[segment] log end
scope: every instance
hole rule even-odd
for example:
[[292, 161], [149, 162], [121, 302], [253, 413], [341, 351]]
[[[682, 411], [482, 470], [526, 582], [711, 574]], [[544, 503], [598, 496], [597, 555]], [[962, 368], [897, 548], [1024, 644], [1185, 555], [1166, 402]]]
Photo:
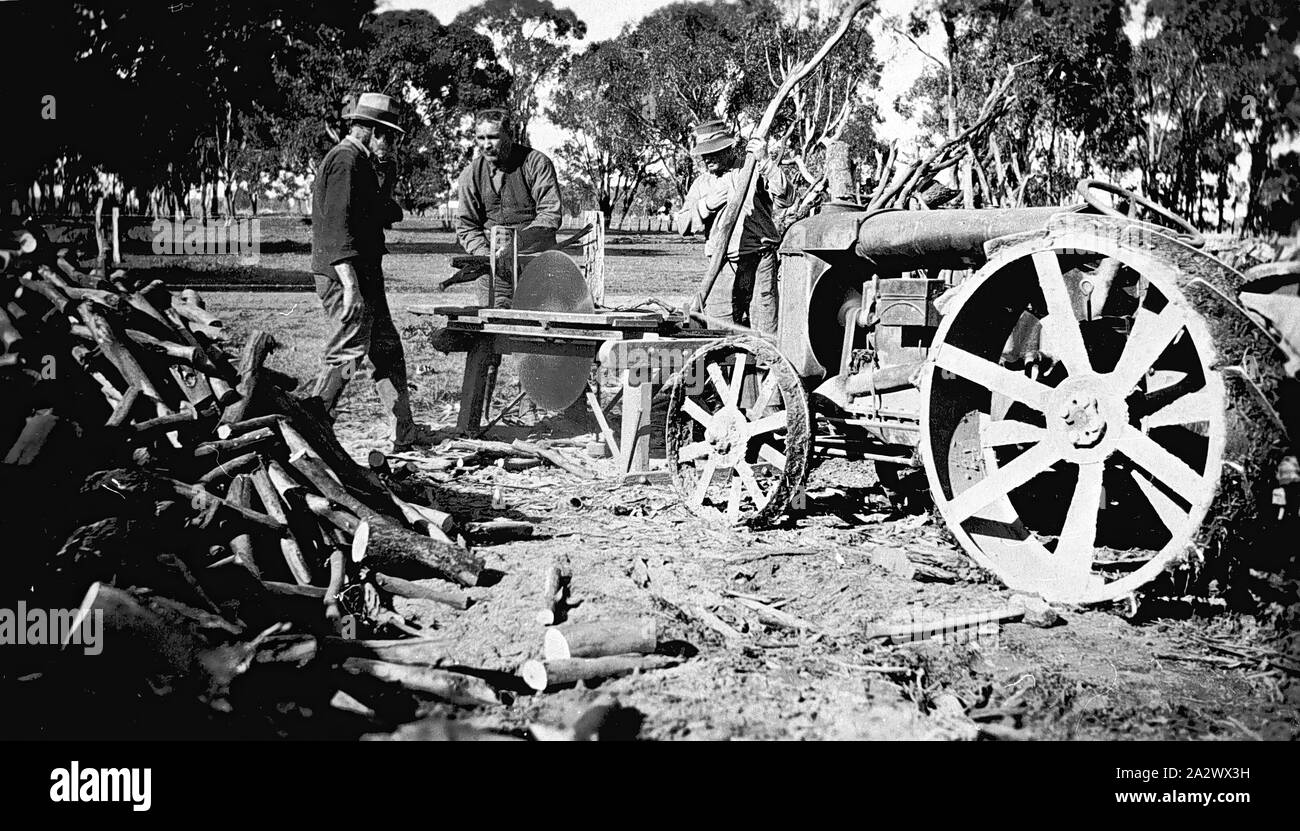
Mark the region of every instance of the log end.
[[354, 533], [351, 548], [351, 558], [353, 563], [359, 563], [364, 560], [371, 533], [371, 527], [369, 522], [361, 519]]
[[546, 660], [567, 659], [573, 657], [568, 643], [562, 631], [557, 628], [548, 628], [544, 634], [543, 653]]
[[534, 690], [540, 692], [545, 691], [548, 685], [547, 671], [544, 662], [537, 660], [528, 660], [521, 666], [520, 675], [528, 686]]

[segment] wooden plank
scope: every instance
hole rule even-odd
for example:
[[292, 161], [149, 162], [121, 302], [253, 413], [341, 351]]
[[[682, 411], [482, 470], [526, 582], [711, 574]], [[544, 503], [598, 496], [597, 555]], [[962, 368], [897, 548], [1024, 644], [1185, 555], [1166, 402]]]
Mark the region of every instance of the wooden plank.
[[418, 315], [436, 315], [454, 318], [477, 317], [482, 307], [477, 306], [420, 305], [419, 305], [405, 307], [408, 312]]
[[643, 333], [638, 330], [628, 331], [612, 329], [584, 329], [580, 328], [544, 329], [534, 326], [497, 323], [464, 323], [460, 321], [452, 321], [445, 327], [447, 331], [468, 332], [484, 335], [502, 335], [545, 340], [565, 340], [598, 342], [640, 337]]
[[537, 354], [582, 357], [589, 357], [594, 363], [596, 348], [599, 341], [590, 339], [576, 341], [572, 339], [557, 339], [549, 340], [527, 339], [512, 337], [497, 337], [493, 343], [493, 350], [499, 354]]
[[591, 328], [607, 327], [622, 328], [656, 328], [665, 322], [666, 318], [663, 314], [654, 312], [637, 313], [633, 312], [597, 312], [593, 313], [508, 309], [482, 309], [477, 315], [484, 320], [506, 320], [523, 324], [561, 326], [570, 324]]

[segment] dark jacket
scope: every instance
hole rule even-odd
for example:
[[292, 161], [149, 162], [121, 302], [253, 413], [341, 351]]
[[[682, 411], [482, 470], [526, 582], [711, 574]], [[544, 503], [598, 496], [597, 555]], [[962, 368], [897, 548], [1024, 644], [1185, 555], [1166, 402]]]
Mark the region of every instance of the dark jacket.
[[313, 187], [312, 216], [312, 268], [314, 273], [333, 276], [335, 264], [351, 259], [363, 258], [377, 261], [386, 252], [383, 230], [387, 207], [372, 160], [354, 142], [344, 139], [328, 153], [319, 167]]
[[[457, 239], [468, 253], [478, 255], [487, 254], [490, 247], [486, 230], [499, 225], [517, 228], [528, 227], [558, 229], [562, 218], [561, 199], [556, 171], [550, 159], [540, 152], [523, 145], [515, 145], [509, 155], [495, 166], [486, 158], [480, 155], [464, 169], [458, 181]], [[500, 189], [492, 187], [492, 175], [495, 169], [503, 173]]]

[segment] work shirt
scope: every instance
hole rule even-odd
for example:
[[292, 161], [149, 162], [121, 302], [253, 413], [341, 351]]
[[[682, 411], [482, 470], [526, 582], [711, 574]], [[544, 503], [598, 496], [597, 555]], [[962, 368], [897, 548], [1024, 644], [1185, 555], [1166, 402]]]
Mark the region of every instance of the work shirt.
[[[751, 197], [743, 203], [728, 246], [727, 259], [735, 260], [744, 255], [774, 248], [780, 239], [774, 216], [791, 207], [794, 201], [794, 186], [779, 165], [764, 161], [756, 172], [751, 185]], [[743, 157], [737, 159], [733, 168], [718, 176], [706, 171], [694, 180], [684, 200], [682, 210], [674, 215], [675, 224], [683, 237], [700, 231], [706, 234], [706, 254], [711, 257], [719, 244], [712, 229], [737, 187]]]
[[465, 168], [458, 180], [458, 202], [456, 222], [458, 242], [468, 254], [487, 256], [490, 252], [489, 229], [499, 225], [520, 229], [530, 227], [556, 230], [560, 227], [562, 215], [560, 191], [555, 168], [550, 159], [540, 152], [523, 145], [515, 145], [506, 157], [495, 162], [481, 155]]
[[313, 187], [312, 212], [312, 271], [317, 274], [334, 275], [333, 266], [344, 261], [361, 258], [377, 261], [386, 253], [383, 226], [387, 211], [387, 201], [382, 193], [370, 152], [362, 143], [348, 136], [326, 154], [317, 172]]

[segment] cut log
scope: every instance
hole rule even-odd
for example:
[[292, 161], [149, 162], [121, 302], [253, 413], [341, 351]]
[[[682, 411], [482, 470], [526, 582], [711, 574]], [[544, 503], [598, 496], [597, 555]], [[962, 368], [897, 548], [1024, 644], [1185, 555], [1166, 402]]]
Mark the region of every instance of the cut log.
[[466, 533], [477, 542], [501, 543], [532, 538], [534, 531], [534, 526], [530, 523], [516, 520], [500, 519], [484, 522], [470, 523], [466, 525]]
[[132, 414], [140, 400], [141, 390], [137, 384], [131, 384], [124, 392], [121, 399], [115, 407], [110, 417], [105, 425], [113, 428], [120, 427], [129, 422]]
[[[289, 528], [288, 514], [286, 506], [271, 480], [268, 472], [264, 467], [250, 474], [253, 485], [268, 515]], [[301, 585], [310, 585], [313, 579], [312, 570], [304, 553], [304, 547], [291, 528], [290, 533], [279, 538], [280, 549], [294, 579]]]
[[262, 452], [273, 446], [281, 444], [279, 434], [271, 428], [264, 427], [231, 439], [208, 442], [199, 445], [195, 448], [194, 457], [201, 457], [213, 455], [219, 457], [232, 456], [255, 450]]
[[198, 347], [185, 345], [161, 339], [143, 331], [132, 329], [127, 329], [126, 334], [133, 342], [140, 346], [146, 347], [159, 354], [182, 361], [205, 372], [215, 371], [206, 353]]
[[173, 299], [172, 306], [181, 317], [193, 324], [196, 330], [208, 328], [215, 329], [221, 329], [223, 325], [222, 321], [211, 313], [193, 304], [182, 301], [184, 300]]
[[219, 484], [233, 478], [238, 474], [250, 472], [261, 465], [261, 456], [255, 452], [241, 455], [220, 463], [199, 477], [198, 483], [207, 486]]
[[665, 668], [677, 664], [680, 659], [668, 656], [632, 654], [591, 658], [576, 658], [543, 661], [533, 660], [527, 661], [522, 665], [520, 675], [533, 690], [542, 691], [576, 682], [625, 675], [635, 672]]
[[286, 420], [281, 426], [281, 432], [292, 454], [305, 452], [323, 462], [330, 474], [370, 507], [384, 514], [396, 517], [399, 513], [381, 479], [372, 471], [356, 463], [339, 443], [331, 427], [319, 419], [296, 399], [273, 385], [259, 385], [260, 394], [268, 404], [271, 412], [285, 415]]
[[[211, 349], [201, 342], [187, 326], [184, 320], [169, 305], [161, 310], [165, 318], [171, 325], [173, 331], [187, 344], [204, 349], [207, 353], [209, 359], [220, 371], [220, 375], [211, 375], [208, 380], [212, 391], [218, 402], [223, 405], [231, 403], [239, 395], [226, 380], [224, 376], [234, 376], [233, 372], [219, 350]], [[142, 293], [148, 294], [147, 286]]]
[[511, 445], [515, 452], [541, 459], [574, 475], [586, 479], [595, 479], [600, 477], [595, 472], [571, 462], [558, 452], [536, 444], [516, 439]]
[[20, 276], [19, 281], [23, 288], [34, 292], [46, 298], [49, 303], [62, 314], [72, 314], [75, 306], [75, 301], [65, 292], [53, 283], [43, 279], [35, 279], [29, 276]]
[[169, 413], [150, 419], [135, 423], [132, 428], [136, 437], [142, 439], [151, 439], [157, 436], [174, 431], [181, 426], [197, 422], [200, 416], [197, 410], [186, 406], [176, 413]]
[[364, 658], [347, 658], [342, 665], [343, 670], [366, 675], [397, 684], [414, 691], [426, 693], [449, 703], [466, 706], [496, 705], [501, 703], [501, 698], [492, 686], [480, 678], [450, 671], [392, 663]]
[[380, 573], [376, 573], [375, 582], [378, 587], [396, 596], [411, 599], [431, 600], [461, 610], [468, 609], [471, 599], [463, 593], [451, 590], [442, 590], [424, 586], [419, 583]]
[[315, 515], [328, 522], [334, 527], [343, 531], [350, 536], [355, 534], [360, 521], [357, 517], [349, 513], [338, 509], [326, 498], [317, 494], [306, 493], [305, 498], [306, 505]]
[[263, 365], [267, 357], [276, 346], [276, 340], [265, 331], [257, 330], [245, 341], [237, 369], [239, 380], [236, 389], [240, 397], [228, 405], [220, 420], [220, 424], [229, 425], [242, 421], [253, 399]]
[[109, 320], [95, 304], [89, 301], [82, 301], [77, 307], [78, 315], [90, 329], [103, 355], [109, 360], [128, 383], [139, 386], [142, 392], [154, 402], [160, 416], [173, 412], [165, 403], [159, 389], [124, 343]]
[[[252, 537], [246, 532], [240, 532], [231, 539], [229, 547], [238, 564], [260, 579], [261, 573], [256, 561]], [[227, 490], [227, 499], [233, 504], [246, 509], [251, 507], [254, 487], [250, 477], [246, 475], [236, 475]]]
[[400, 664], [431, 666], [454, 662], [450, 659], [457, 647], [456, 640], [449, 638], [414, 638], [398, 640], [386, 639], [359, 639], [336, 637], [328, 637], [323, 640], [323, 645], [332, 659], [352, 657], [366, 658]]
[[454, 517], [450, 514], [432, 507], [415, 503], [404, 502], [405, 507], [417, 514], [432, 526], [448, 534], [454, 533], [457, 529], [457, 523]]
[[484, 567], [482, 559], [463, 549], [415, 533], [380, 518], [362, 520], [355, 533], [352, 548], [352, 561], [365, 563], [377, 571], [402, 575], [402, 572], [433, 574], [467, 586], [475, 586]]
[[562, 554], [557, 556], [548, 570], [543, 595], [543, 609], [537, 613], [536, 619], [539, 624], [547, 626], [563, 622], [565, 618], [568, 590], [571, 577], [571, 568], [568, 556]]
[[223, 422], [218, 424], [216, 431], [217, 438], [224, 440], [234, 438], [264, 428], [278, 429], [281, 422], [281, 417], [277, 415], [255, 417], [232, 423]]
[[633, 619], [624, 619], [565, 624], [547, 629], [544, 638], [543, 653], [546, 660], [633, 654], [648, 654], [654, 652], [658, 644], [657, 622], [652, 616]]
[[[501, 469], [514, 472], [531, 469], [542, 465], [544, 463], [540, 459], [534, 458], [501, 458], [496, 460], [496, 466]], [[605, 446], [600, 445], [601, 449]]]
[[[324, 595], [322, 599], [326, 619], [336, 626], [342, 617], [342, 611], [339, 606], [338, 595], [342, 590], [345, 578], [345, 564], [346, 552], [345, 548], [334, 547], [329, 553], [329, 581]], [[328, 529], [332, 532], [338, 529]], [[327, 535], [333, 537], [332, 533]]]

